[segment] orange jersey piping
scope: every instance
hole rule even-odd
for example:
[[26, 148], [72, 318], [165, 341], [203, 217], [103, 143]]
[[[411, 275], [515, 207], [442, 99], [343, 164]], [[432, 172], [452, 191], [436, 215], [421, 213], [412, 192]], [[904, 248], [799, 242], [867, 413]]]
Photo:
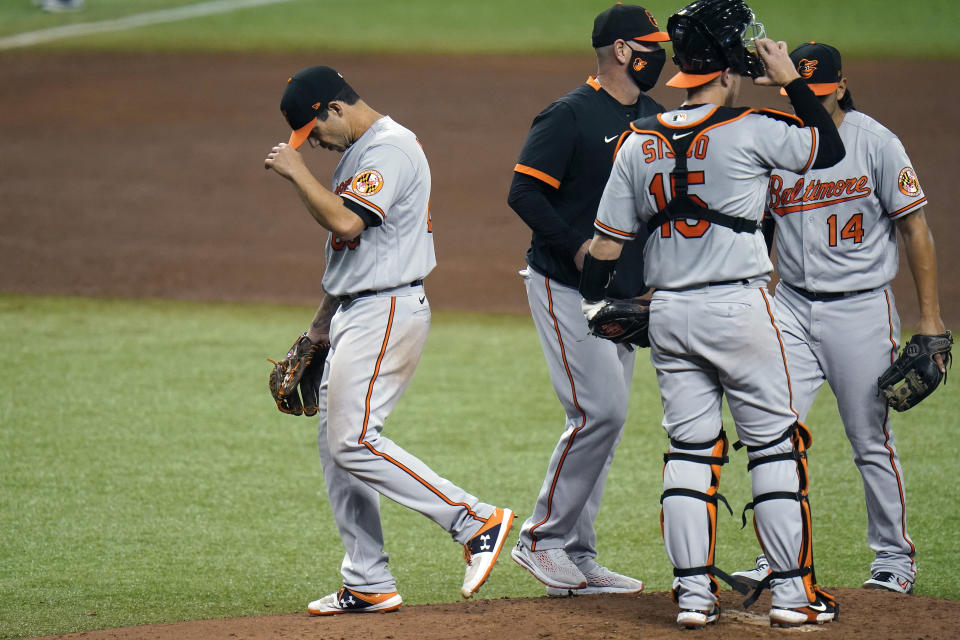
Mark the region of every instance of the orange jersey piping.
[[657, 114], [656, 117], [659, 122], [664, 126], [671, 129], [683, 129], [691, 127], [710, 118], [719, 108], [718, 106], [714, 106], [705, 116], [692, 123], [685, 123], [682, 125], [673, 125], [663, 120], [662, 114]]
[[804, 127], [804, 122], [798, 117], [792, 114], [781, 111], [775, 109], [767, 108], [761, 108], [759, 109], [755, 109], [754, 111], [761, 114], [766, 113], [770, 113], [778, 115], [776, 116], [784, 117], [792, 121], [796, 122], [799, 127]]
[[581, 422], [572, 432], [558, 464], [552, 480], [547, 502], [547, 511], [544, 518], [530, 528], [529, 533], [532, 539], [531, 550], [535, 551], [537, 539], [535, 531], [549, 519], [552, 512], [552, 505], [555, 489], [567, 455], [577, 435], [584, 427], [586, 423], [586, 414], [580, 406], [576, 394], [576, 386], [566, 358], [564, 343], [557, 318], [554, 312], [552, 294], [549, 278], [544, 277], [548, 301], [548, 311], [552, 320], [560, 349], [561, 357], [570, 387], [574, 405], [581, 414]]
[[371, 202], [348, 190], [339, 195], [344, 196], [349, 196], [368, 208], [371, 208], [379, 214], [381, 218], [385, 219], [385, 214], [383, 210], [379, 207]]
[[595, 220], [594, 224], [598, 229], [607, 234], [615, 237], [629, 239], [634, 239], [637, 234], [621, 231], [603, 224], [597, 220]]
[[[891, 468], [897, 481], [899, 497], [901, 509], [901, 535], [903, 539], [908, 545], [911, 551], [911, 558], [915, 555], [916, 551], [914, 545], [907, 535], [906, 530], [906, 507], [902, 479], [895, 463], [895, 454], [890, 444], [890, 434], [888, 428], [889, 406], [887, 406], [885, 412], [883, 424], [884, 446], [888, 451]], [[888, 311], [888, 322], [890, 329], [889, 335], [892, 346], [890, 358], [892, 365], [895, 360], [896, 354], [896, 344], [893, 335], [892, 306], [890, 299], [890, 292], [887, 288], [884, 292]]]
[[541, 181], [556, 189], [560, 187], [561, 183], [560, 181], [546, 173], [528, 166], [520, 164], [517, 164], [514, 169], [515, 172], [528, 175]]
[[358, 442], [368, 449], [373, 455], [377, 456], [398, 467], [446, 503], [452, 506], [464, 507], [470, 516], [482, 522], [487, 520], [479, 517], [466, 503], [454, 502], [448, 498], [441, 492], [414, 472], [387, 454], [377, 450], [370, 443], [365, 440], [370, 414], [370, 402], [374, 386], [378, 376], [381, 364], [386, 353], [396, 309], [397, 296], [392, 296], [388, 320], [383, 341], [369, 385], [365, 400], [365, 408], [362, 431]]
[[704, 136], [704, 134], [714, 128], [734, 122], [754, 112], [752, 109], [748, 109], [739, 115], [731, 119], [716, 123], [705, 128], [696, 135], [691, 141], [689, 147], [690, 151], [695, 148], [697, 140]]
[[621, 133], [614, 150], [613, 155], [613, 159], [615, 160], [620, 149], [622, 145], [632, 132], [628, 129]]
[[921, 206], [926, 203], [926, 196], [904, 207], [886, 215], [891, 218], [892, 218], [908, 211], [919, 206]]
[[770, 322], [776, 333], [781, 352], [782, 361], [788, 389], [789, 406], [790, 410], [795, 416], [799, 423], [799, 415], [793, 406], [793, 400], [792, 385], [786, 359], [785, 349], [780, 331], [775, 321], [767, 294], [761, 286], [758, 290], [763, 298]]
[[811, 152], [807, 162], [803, 168], [799, 173], [802, 174], [806, 173], [812, 165], [815, 159], [818, 145], [817, 142], [817, 129], [813, 127], [809, 127], [812, 137]]

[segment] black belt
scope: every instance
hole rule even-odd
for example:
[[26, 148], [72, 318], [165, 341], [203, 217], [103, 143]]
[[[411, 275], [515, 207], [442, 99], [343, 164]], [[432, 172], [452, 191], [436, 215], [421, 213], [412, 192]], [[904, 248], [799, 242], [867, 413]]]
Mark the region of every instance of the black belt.
[[813, 292], [790, 284], [784, 281], [782, 281], [788, 288], [810, 301], [830, 301], [862, 294], [873, 291], [877, 288], [872, 288], [843, 292]]
[[735, 285], [737, 284], [745, 286], [749, 284], [749, 279], [731, 279], [733, 280], [717, 281], [712, 281], [675, 289], [661, 289], [668, 291], [685, 291], [708, 287], [730, 285]]
[[418, 279], [406, 285], [400, 285], [379, 290], [366, 290], [350, 294], [340, 296], [336, 297], [340, 305], [344, 306], [359, 298], [367, 297], [377, 295], [385, 291], [404, 288], [404, 287], [414, 287], [420, 286], [424, 283], [422, 279]]

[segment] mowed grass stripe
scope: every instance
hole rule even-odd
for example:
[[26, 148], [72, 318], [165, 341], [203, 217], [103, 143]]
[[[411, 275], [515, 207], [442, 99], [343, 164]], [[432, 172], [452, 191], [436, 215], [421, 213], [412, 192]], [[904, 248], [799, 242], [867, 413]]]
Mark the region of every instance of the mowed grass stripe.
[[[613, 3], [609, 0], [486, 0], [482, 3], [444, 0], [368, 0], [361, 4], [339, 4], [329, 0], [302, 0], [144, 27], [62, 39], [40, 44], [39, 48], [124, 51], [359, 52], [458, 54], [532, 54], [581, 53], [590, 56], [590, 34], [594, 17]], [[835, 44], [845, 58], [909, 59], [960, 58], [960, 39], [954, 37], [960, 25], [960, 4], [954, 0], [929, 0], [912, 4], [906, 14], [900, 0], [806, 0], [801, 6], [777, 0], [753, 0], [749, 3], [771, 38], [785, 40], [792, 46], [810, 39]], [[0, 4], [0, 36], [11, 36], [46, 26], [115, 19], [129, 14], [184, 5], [186, 0], [91, 0], [82, 12], [49, 15], [20, 0]], [[686, 3], [682, 0], [650, 0], [643, 3], [665, 29], [668, 17]]]
[[72, 37], [92, 35], [184, 20], [225, 13], [248, 8], [290, 2], [294, 0], [212, 0], [207, 2], [136, 14], [113, 19], [57, 26], [0, 38], [0, 50], [26, 47]]

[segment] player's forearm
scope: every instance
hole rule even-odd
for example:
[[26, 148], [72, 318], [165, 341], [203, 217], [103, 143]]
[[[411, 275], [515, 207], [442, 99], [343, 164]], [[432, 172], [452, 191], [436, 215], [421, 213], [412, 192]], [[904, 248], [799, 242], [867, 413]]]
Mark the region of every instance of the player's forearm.
[[329, 337], [330, 321], [338, 305], [336, 297], [325, 293], [321, 302], [316, 311], [307, 333], [308, 338], [316, 344], [329, 342]]
[[810, 168], [823, 168], [830, 167], [841, 161], [845, 155], [845, 149], [834, 121], [818, 99], [802, 79], [797, 78], [784, 87], [797, 116], [803, 121], [806, 126], [812, 126], [819, 132], [820, 138], [817, 154]]
[[617, 260], [622, 252], [624, 241], [598, 232], [594, 236], [591, 242], [589, 250], [590, 255], [599, 260]]
[[915, 284], [921, 319], [918, 328], [919, 333], [934, 334], [943, 333], [944, 327], [940, 312], [935, 248], [931, 232], [926, 222], [923, 209], [906, 217], [898, 226], [904, 242], [904, 248]]
[[581, 246], [588, 238], [577, 232], [558, 215], [542, 189], [550, 188], [532, 177], [515, 172], [507, 199], [508, 204], [517, 214], [537, 235], [550, 245], [574, 256]]
[[322, 185], [307, 171], [300, 171], [292, 174], [291, 179], [302, 201], [313, 218], [322, 226], [344, 240], [351, 240], [358, 236], [364, 229], [364, 224], [360, 217], [345, 207], [342, 197], [331, 192]]
[[602, 234], [596, 233], [590, 245], [584, 263], [578, 290], [586, 301], [591, 302], [599, 301], [603, 299], [613, 275], [616, 263], [622, 251], [623, 241]]

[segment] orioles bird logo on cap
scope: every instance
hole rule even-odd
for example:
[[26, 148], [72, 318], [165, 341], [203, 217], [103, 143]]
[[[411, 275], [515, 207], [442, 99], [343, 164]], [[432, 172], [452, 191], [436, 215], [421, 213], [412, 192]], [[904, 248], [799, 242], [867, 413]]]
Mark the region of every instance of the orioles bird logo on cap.
[[802, 78], [809, 79], [816, 70], [818, 64], [818, 60], [801, 59], [798, 63], [797, 69]]
[[659, 26], [656, 20], [649, 11], [650, 10], [645, 10], [645, 12], [651, 23], [654, 27], [659, 29]]

